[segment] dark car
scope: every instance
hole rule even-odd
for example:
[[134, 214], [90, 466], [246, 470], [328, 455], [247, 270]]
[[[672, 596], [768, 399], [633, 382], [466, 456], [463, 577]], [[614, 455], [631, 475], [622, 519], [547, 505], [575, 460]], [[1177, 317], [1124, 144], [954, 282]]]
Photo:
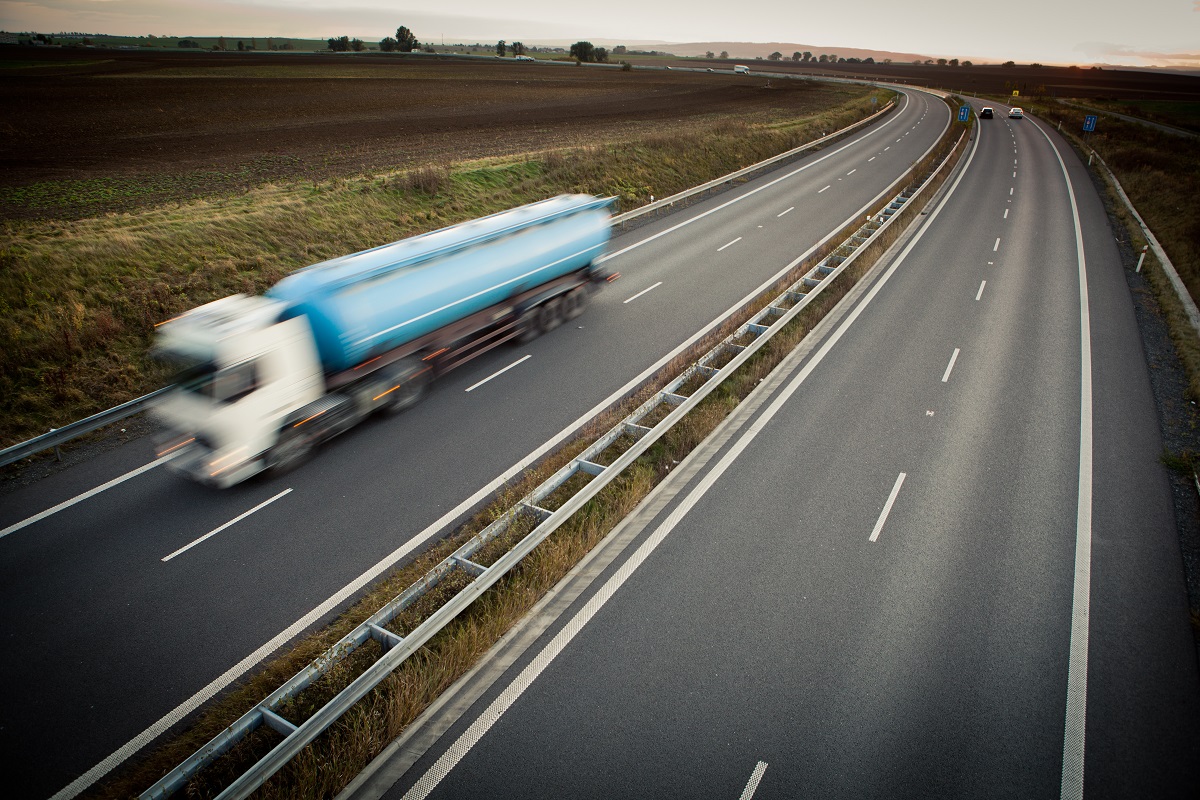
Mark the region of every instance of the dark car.
[[992, 119], [994, 116], [994, 111], [992, 107], [983, 107], [980, 113], [980, 119]]

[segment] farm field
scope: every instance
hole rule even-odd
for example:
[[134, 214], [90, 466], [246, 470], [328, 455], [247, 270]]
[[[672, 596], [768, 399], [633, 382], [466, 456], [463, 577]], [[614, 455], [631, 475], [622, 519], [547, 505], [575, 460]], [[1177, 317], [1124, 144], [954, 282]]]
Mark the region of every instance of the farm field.
[[811, 84], [776, 83], [766, 90], [762, 80], [743, 76], [633, 71], [555, 64], [484, 62], [382, 55], [342, 55], [116, 51], [11, 47], [0, 49], [0, 102], [9, 110], [0, 129], [0, 215], [8, 219], [80, 217], [278, 181], [313, 180], [629, 139], [731, 117], [750, 124], [784, 115], [800, 117], [827, 107], [845, 92]]

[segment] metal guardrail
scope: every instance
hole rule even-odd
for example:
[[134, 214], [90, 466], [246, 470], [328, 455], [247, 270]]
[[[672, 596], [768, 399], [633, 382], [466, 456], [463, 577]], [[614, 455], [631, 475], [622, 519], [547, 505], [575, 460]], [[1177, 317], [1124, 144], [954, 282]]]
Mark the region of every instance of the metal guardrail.
[[[152, 401], [173, 387], [168, 386], [136, 399], [21, 443], [0, 450], [0, 468], [42, 451], [56, 448], [72, 439], [146, 410]], [[895, 102], [890, 102], [872, 115], [819, 139], [698, 186], [613, 217], [611, 226], [616, 227], [644, 214], [669, 206], [695, 195], [759, 170], [821, 144], [873, 121], [894, 107]]]
[[[924, 190], [949, 161], [947, 157], [919, 188], [905, 188], [839, 246], [751, 318], [501, 516], [174, 769], [139, 796], [144, 799], [167, 797], [182, 788], [192, 776], [264, 724], [276, 731], [284, 740], [229, 785], [218, 798], [244, 798], [258, 788], [485, 592], [651, 446], [800, 313], [895, 219], [895, 215]], [[377, 642], [383, 654], [344, 689], [298, 726], [285, 718], [286, 703], [369, 641]], [[409, 633], [400, 636], [385, 626], [456, 569], [471, 577], [471, 583]], [[487, 545], [524, 519], [535, 525], [513, 548], [487, 567], [471, 559]], [[556, 509], [546, 507], [552, 495], [578, 476], [587, 482]], [[610, 461], [605, 452], [627, 436], [633, 443]], [[688, 396], [678, 393], [693, 381], [699, 383]], [[749, 336], [747, 345], [736, 343]]]
[[29, 440], [0, 450], [0, 467], [6, 466], [27, 457], [48, 449], [56, 448], [70, 440], [141, 412], [145, 410], [156, 398], [168, 391], [172, 387], [168, 386], [122, 404]]

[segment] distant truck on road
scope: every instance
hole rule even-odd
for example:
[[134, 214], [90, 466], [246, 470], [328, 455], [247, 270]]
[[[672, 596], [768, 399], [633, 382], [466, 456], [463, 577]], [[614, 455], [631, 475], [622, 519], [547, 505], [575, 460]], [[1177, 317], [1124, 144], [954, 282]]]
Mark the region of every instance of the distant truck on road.
[[171, 432], [159, 448], [160, 455], [175, 453], [171, 466], [204, 483], [226, 488], [268, 468], [283, 470], [303, 460], [318, 443], [348, 429], [376, 410], [399, 410], [417, 403], [433, 378], [505, 342], [530, 339], [581, 313], [592, 286], [614, 278], [595, 265], [610, 237], [610, 207], [616, 198], [564, 195], [293, 271], [261, 297], [234, 295], [194, 309], [160, 326], [155, 350], [180, 369], [175, 386], [153, 411]]
[[750, 70], [748, 66], [742, 65], [735, 65], [733, 68], [733, 72], [736, 74], [750, 74]]

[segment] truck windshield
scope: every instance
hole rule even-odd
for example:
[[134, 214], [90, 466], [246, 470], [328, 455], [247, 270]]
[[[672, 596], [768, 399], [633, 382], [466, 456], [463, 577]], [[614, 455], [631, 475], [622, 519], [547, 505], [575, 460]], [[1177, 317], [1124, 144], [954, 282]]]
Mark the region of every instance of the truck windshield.
[[182, 390], [206, 397], [217, 402], [227, 403], [235, 401], [253, 392], [258, 386], [258, 372], [256, 363], [252, 361], [218, 369], [216, 365], [209, 361], [187, 361], [176, 356], [171, 359], [178, 369], [174, 383]]

